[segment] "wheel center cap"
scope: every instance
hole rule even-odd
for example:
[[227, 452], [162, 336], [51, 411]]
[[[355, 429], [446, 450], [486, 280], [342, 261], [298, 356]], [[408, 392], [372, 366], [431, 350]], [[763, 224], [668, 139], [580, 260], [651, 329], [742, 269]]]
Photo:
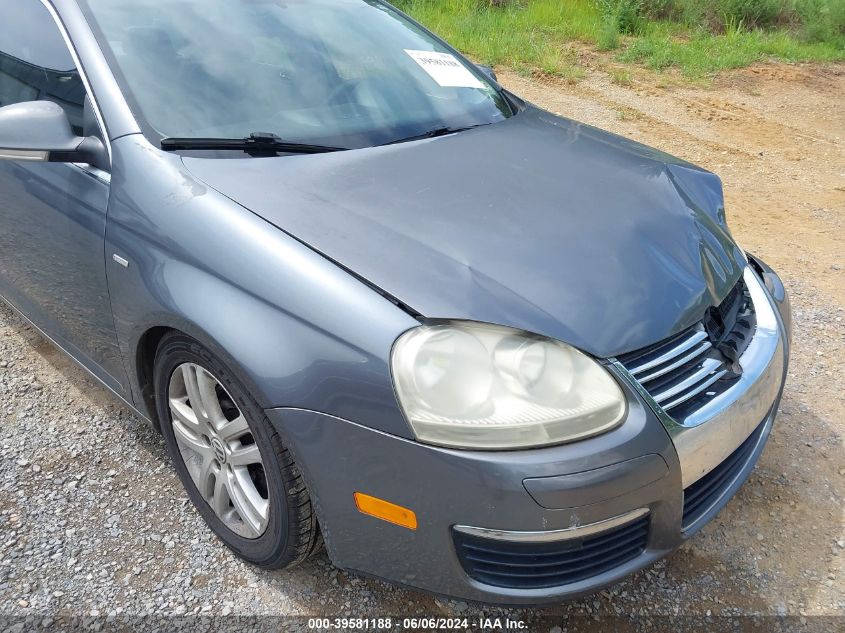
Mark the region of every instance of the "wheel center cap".
[[226, 459], [226, 451], [224, 446], [222, 442], [217, 438], [211, 438], [211, 446], [215, 454], [215, 456], [220, 463], [225, 463]]

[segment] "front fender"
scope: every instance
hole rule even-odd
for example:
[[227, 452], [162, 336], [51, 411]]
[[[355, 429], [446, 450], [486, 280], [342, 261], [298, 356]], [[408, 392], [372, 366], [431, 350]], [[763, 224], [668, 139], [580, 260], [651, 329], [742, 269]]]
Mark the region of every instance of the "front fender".
[[[390, 349], [397, 336], [419, 322], [373, 289], [302, 244], [217, 192], [197, 182], [182, 167], [181, 158], [153, 149], [139, 134], [121, 139], [115, 145], [115, 161], [106, 242], [109, 286], [118, 337], [138, 408], [145, 406], [141, 393], [142, 381], [135, 359], [142, 336], [152, 328], [169, 327], [185, 332], [213, 350], [242, 378], [262, 408], [287, 407], [324, 412], [402, 437], [413, 437], [393, 393], [389, 364]], [[125, 267], [112, 260], [113, 253], [130, 263]], [[140, 172], [148, 175], [142, 182], [132, 177]]]

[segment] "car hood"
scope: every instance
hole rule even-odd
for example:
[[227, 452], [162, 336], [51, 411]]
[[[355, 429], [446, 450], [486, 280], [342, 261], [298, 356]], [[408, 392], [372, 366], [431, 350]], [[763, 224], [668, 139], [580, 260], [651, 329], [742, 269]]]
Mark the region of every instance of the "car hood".
[[602, 358], [647, 346], [692, 325], [725, 296], [740, 276], [745, 259], [726, 228], [720, 180], [713, 174], [624, 138], [530, 107], [507, 121], [449, 136], [389, 146], [329, 154], [236, 160], [185, 157], [184, 164], [197, 178], [426, 317], [483, 321], [516, 327], [562, 340]]

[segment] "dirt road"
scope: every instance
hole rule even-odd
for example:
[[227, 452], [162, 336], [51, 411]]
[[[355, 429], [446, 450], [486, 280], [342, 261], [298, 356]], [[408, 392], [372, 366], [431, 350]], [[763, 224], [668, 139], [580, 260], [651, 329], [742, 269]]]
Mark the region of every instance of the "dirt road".
[[[675, 555], [612, 589], [576, 603], [544, 609], [565, 630], [574, 616], [611, 614], [729, 616], [748, 614], [845, 616], [845, 198], [845, 66], [830, 68], [776, 65], [737, 71], [706, 87], [692, 87], [644, 74], [621, 84], [603, 70], [591, 70], [579, 84], [542, 82], [502, 72], [502, 83], [528, 99], [555, 112], [629, 136], [717, 171], [724, 180], [729, 221], [740, 243], [778, 269], [791, 292], [795, 314], [795, 348], [786, 392], [774, 434], [753, 476], [718, 518]], [[0, 614], [29, 614], [48, 625], [64, 615], [146, 613], [377, 615], [407, 613], [479, 615], [481, 608], [441, 600], [334, 570], [324, 554], [291, 572], [262, 573], [243, 565], [213, 540], [187, 501], [166, 457], [163, 442], [112, 397], [3, 307], [0, 311]]]

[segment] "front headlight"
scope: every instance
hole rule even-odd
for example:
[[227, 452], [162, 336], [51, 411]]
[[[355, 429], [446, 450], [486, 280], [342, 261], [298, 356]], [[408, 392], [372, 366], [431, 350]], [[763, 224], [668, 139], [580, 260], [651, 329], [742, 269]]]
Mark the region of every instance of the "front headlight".
[[518, 449], [575, 441], [610, 430], [622, 422], [626, 409], [625, 399], [617, 383], [599, 363], [564, 343], [505, 327], [467, 322], [420, 326], [408, 331], [397, 340], [392, 353], [392, 373], [399, 401], [419, 441], [445, 446], [478, 449]]

